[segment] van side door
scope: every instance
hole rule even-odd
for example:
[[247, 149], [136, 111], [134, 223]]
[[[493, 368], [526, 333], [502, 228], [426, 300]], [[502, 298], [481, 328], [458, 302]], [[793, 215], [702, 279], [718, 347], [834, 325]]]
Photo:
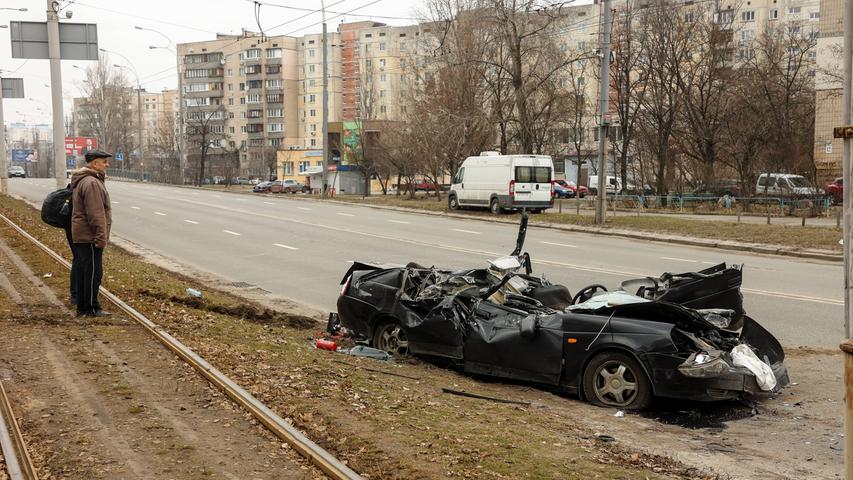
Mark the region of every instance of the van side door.
[[457, 172], [452, 181], [453, 185], [452, 185], [451, 189], [457, 196], [457, 201], [461, 204], [465, 204], [468, 196], [467, 192], [466, 192], [464, 180], [465, 180], [465, 171], [466, 167], [462, 166]]

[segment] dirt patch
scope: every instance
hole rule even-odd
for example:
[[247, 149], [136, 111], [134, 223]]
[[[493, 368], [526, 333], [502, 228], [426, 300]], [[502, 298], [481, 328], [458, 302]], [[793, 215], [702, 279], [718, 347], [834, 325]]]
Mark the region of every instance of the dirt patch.
[[274, 327], [286, 327], [296, 329], [310, 329], [315, 328], [319, 325], [316, 319], [300, 315], [296, 315], [264, 309], [259, 309], [253, 306], [244, 304], [232, 305], [212, 304], [203, 298], [191, 297], [178, 297], [174, 295], [167, 295], [145, 289], [140, 289], [136, 292], [140, 295], [187, 306], [199, 310], [231, 316]]

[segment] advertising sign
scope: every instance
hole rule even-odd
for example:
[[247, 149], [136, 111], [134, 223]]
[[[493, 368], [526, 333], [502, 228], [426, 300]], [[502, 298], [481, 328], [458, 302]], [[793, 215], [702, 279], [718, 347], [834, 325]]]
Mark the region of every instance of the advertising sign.
[[65, 137], [65, 150], [66, 156], [72, 156], [81, 155], [90, 150], [98, 148], [98, 139], [94, 137]]
[[31, 154], [32, 151], [29, 149], [11, 149], [11, 156], [12, 162], [19, 163], [24, 163], [29, 161], [28, 158]]

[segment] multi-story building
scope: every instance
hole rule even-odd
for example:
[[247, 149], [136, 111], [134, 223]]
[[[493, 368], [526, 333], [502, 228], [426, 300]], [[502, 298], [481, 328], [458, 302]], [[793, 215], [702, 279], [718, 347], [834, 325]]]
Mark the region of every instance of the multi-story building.
[[820, 0], [820, 35], [817, 40], [817, 76], [815, 85], [816, 105], [814, 132], [815, 144], [814, 156], [818, 179], [822, 184], [842, 175], [842, 156], [843, 140], [833, 138], [833, 127], [841, 126], [842, 114], [842, 85], [840, 81], [842, 69], [842, 59], [840, 55], [843, 39], [843, 0]]

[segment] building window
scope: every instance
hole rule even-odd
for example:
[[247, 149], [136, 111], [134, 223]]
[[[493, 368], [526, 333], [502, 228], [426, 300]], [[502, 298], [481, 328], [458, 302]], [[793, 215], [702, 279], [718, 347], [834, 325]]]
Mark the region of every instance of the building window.
[[315, 87], [316, 85], [316, 80], [312, 79], [311, 78], [308, 82], [308, 86], [311, 87]]
[[748, 11], [743, 11], [741, 17], [742, 17], [742, 21], [747, 22], [751, 22], [755, 20], [755, 11], [750, 10]]
[[247, 128], [244, 124], [242, 127], [241, 125], [241, 133], [247, 133]]
[[262, 110], [254, 109], [256, 110], [249, 110], [247, 113], [247, 117], [250, 118], [261, 118], [262, 114]]
[[382, 42], [380, 43], [379, 44], [379, 50], [381, 51], [385, 51], [386, 49], [386, 43]]
[[298, 163], [298, 168], [300, 169], [297, 171], [301, 174], [305, 172], [310, 166], [310, 161], [301, 161], [299, 162]]
[[379, 35], [379, 37], [384, 37], [386, 36], [385, 32], [381, 32], [377, 35]]
[[405, 105], [401, 105], [400, 108], [400, 113], [403, 114], [407, 113], [407, 110]]
[[268, 65], [267, 68], [266, 73], [269, 74], [277, 74], [281, 73], [281, 65]]
[[261, 95], [259, 94], [248, 94], [246, 102], [249, 103], [260, 103], [261, 99]]
[[315, 147], [317, 146], [317, 140], [313, 138], [311, 139], [310, 140], [310, 146]]
[[282, 139], [280, 138], [273, 138], [275, 139], [270, 139], [268, 140], [268, 144], [269, 146], [278, 147], [281, 145], [282, 141]]
[[234, 134], [235, 132], [235, 127], [231, 126], [233, 127], [229, 127], [229, 132], [230, 134]]
[[815, 21], [819, 20], [820, 16], [820, 12], [818, 11], [814, 11], [809, 13], [809, 19], [813, 21]]
[[380, 68], [384, 68], [386, 65], [386, 61], [384, 58], [379, 60], [379, 66]]
[[386, 95], [386, 91], [384, 90], [380, 90], [379, 94], [380, 98], [384, 98]]
[[308, 52], [308, 57], [312, 58], [315, 57], [315, 49], [309, 49]]
[[283, 130], [283, 124], [279, 123], [272, 123], [267, 125], [267, 131], [270, 132], [282, 132]]
[[284, 162], [283, 165], [284, 175], [287, 176], [293, 175], [293, 162]]
[[365, 33], [365, 38], [372, 38], [372, 34], [368, 33], [366, 35]]
[[281, 88], [282, 86], [282, 80], [280, 79], [273, 79], [269, 80], [266, 80], [266, 87], [269, 88]]
[[750, 30], [742, 30], [741, 33], [741, 41], [744, 42], [748, 42], [753, 40], [754, 36], [754, 31]]
[[229, 68], [227, 70], [227, 75], [228, 77], [232, 77], [233, 75], [233, 69]]
[[383, 114], [387, 112], [387, 109], [385, 105], [381, 105], [380, 108], [380, 113], [384, 113]]
[[768, 18], [770, 20], [774, 20], [778, 19], [779, 14], [779, 10], [777, 9], [772, 9], [769, 11]]
[[385, 73], [382, 73], [380, 76], [380, 82], [385, 82], [387, 78]]
[[309, 73], [315, 73], [315, 66], [316, 65], [313, 64], [309, 65]]
[[248, 59], [259, 59], [261, 56], [261, 49], [257, 48], [252, 48], [254, 49], [248, 49], [246, 52], [245, 58]]
[[372, 44], [365, 44], [365, 48], [364, 49], [365, 53], [369, 53], [370, 51], [370, 45]]
[[316, 132], [317, 130], [317, 125], [315, 124], [311, 124], [310, 127], [310, 131], [312, 132]]
[[282, 52], [281, 48], [271, 48], [266, 50], [266, 58], [281, 58], [282, 54]]
[[260, 80], [249, 80], [246, 84], [248, 89], [257, 89], [262, 88], [262, 81]]
[[271, 94], [266, 96], [266, 99], [268, 103], [282, 103], [283, 101], [283, 95], [281, 94]]
[[316, 117], [316, 111], [315, 109], [311, 109], [310, 112], [310, 116], [314, 117], [315, 115]]
[[229, 97], [228, 100], [228, 105], [234, 105], [234, 101], [233, 97]]
[[314, 103], [316, 100], [316, 95], [314, 94], [310, 94], [308, 95], [309, 101], [308, 99], [309, 103]]
[[372, 66], [372, 61], [371, 59], [367, 59], [366, 58], [365, 63], [366, 68], [371, 68]]
[[788, 9], [788, 13], [792, 15], [799, 15], [799, 14], [801, 11], [801, 7], [797, 6], [795, 7], [789, 7]]
[[274, 108], [276, 109], [268, 109], [268, 117], [271, 118], [278, 118], [283, 116], [283, 109], [279, 108]]

